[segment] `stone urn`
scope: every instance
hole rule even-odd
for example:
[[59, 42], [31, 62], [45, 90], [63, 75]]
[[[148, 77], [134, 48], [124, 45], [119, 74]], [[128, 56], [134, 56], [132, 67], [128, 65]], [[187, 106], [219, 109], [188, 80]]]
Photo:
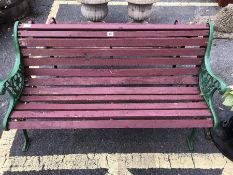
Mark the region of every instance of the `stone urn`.
[[96, 22], [100, 22], [101, 21], [107, 16], [108, 12], [108, 2], [111, 0], [81, 0], [82, 5], [81, 7], [81, 11], [82, 15], [90, 21]]
[[233, 4], [229, 4], [218, 12], [215, 17], [215, 30], [219, 32], [228, 33], [233, 33]]
[[30, 8], [29, 4], [29, 0], [0, 0], [0, 23], [3, 23], [15, 21], [15, 20], [20, 19], [26, 15], [29, 12]]
[[128, 2], [128, 13], [129, 17], [133, 19], [134, 21], [139, 22], [144, 22], [142, 21], [146, 20], [151, 16], [153, 4], [159, 0], [127, 0]]

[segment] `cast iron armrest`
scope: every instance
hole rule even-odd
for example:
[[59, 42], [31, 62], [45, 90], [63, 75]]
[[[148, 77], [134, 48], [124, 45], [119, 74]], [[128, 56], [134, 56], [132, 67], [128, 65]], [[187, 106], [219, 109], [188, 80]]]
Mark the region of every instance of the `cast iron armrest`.
[[213, 37], [214, 31], [213, 27], [213, 23], [211, 20], [209, 23], [210, 29], [208, 43], [205, 54], [204, 61], [201, 66], [200, 72], [199, 75], [199, 86], [201, 91], [201, 95], [203, 96], [211, 111], [213, 116], [214, 128], [217, 128], [219, 124], [218, 117], [216, 112], [214, 108], [213, 99], [214, 92], [217, 90], [221, 95], [225, 93], [227, 89], [227, 84], [214, 74], [211, 68], [210, 59], [210, 54]]
[[7, 130], [7, 125], [9, 118], [10, 114], [21, 95], [24, 85], [24, 78], [23, 71], [23, 67], [21, 63], [21, 59], [19, 47], [18, 42], [18, 36], [17, 31], [19, 22], [17, 20], [14, 25], [14, 44], [16, 52], [16, 57], [13, 69], [12, 70], [8, 76], [4, 79], [0, 81], [0, 95], [2, 95], [6, 93], [6, 91], [8, 92], [10, 96], [10, 100], [8, 109], [3, 120], [3, 129]]

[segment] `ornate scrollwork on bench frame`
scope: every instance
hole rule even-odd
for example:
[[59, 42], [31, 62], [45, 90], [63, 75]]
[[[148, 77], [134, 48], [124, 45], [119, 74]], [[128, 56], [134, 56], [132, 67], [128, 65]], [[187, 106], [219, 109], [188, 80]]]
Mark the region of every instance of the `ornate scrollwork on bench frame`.
[[9, 105], [7, 111], [3, 120], [3, 129], [7, 130], [8, 129], [7, 126], [9, 119], [9, 117], [15, 105], [19, 99], [21, 95], [22, 91], [24, 87], [24, 81], [23, 66], [21, 63], [21, 58], [18, 41], [18, 28], [19, 22], [17, 21], [14, 26], [14, 44], [16, 52], [16, 57], [14, 66], [12, 70], [9, 75], [5, 79], [0, 82], [0, 95], [2, 95], [6, 93], [7, 92], [9, 93], [10, 97]]
[[218, 118], [217, 114], [214, 108], [213, 97], [214, 94], [216, 90], [221, 94], [223, 94], [225, 93], [227, 89], [227, 85], [219, 78], [214, 74], [211, 68], [210, 61], [210, 55], [211, 47], [213, 39], [214, 30], [212, 21], [209, 22], [210, 29], [208, 43], [205, 54], [204, 60], [201, 66], [201, 68], [199, 74], [199, 86], [201, 91], [201, 95], [203, 96], [211, 111], [213, 116], [214, 127], [216, 128], [219, 125]]

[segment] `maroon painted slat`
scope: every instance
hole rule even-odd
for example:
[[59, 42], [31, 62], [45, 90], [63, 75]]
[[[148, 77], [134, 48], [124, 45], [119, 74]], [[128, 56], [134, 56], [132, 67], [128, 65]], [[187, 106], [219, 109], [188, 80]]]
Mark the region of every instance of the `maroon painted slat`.
[[26, 24], [20, 24], [18, 28], [20, 29], [27, 30], [76, 30], [98, 30], [96, 31], [103, 30], [152, 30], [200, 30], [207, 30], [209, 29], [208, 25], [204, 24], [192, 24], [188, 25], [182, 24], [175, 25], [169, 24], [132, 24], [112, 23], [97, 24], [83, 23], [77, 23], [75, 24]]
[[94, 58], [25, 58], [23, 61], [25, 66], [33, 66], [52, 65], [66, 65], [87, 66], [130, 66], [135, 65], [133, 66], [158, 65], [199, 65], [203, 62], [201, 58], [195, 58], [183, 57], [181, 58], [117, 58], [113, 59], [105, 58], [100, 59]]
[[200, 92], [198, 88], [196, 87], [96, 87], [70, 88], [66, 87], [68, 88], [25, 88], [23, 92], [23, 94], [33, 94], [42, 95], [49, 94], [54, 95], [59, 94], [68, 95], [77, 94], [88, 95], [93, 94], [91, 95], [98, 94], [106, 94], [104, 95], [111, 94], [116, 94], [121, 95], [132, 94], [130, 95], [137, 94], [139, 95], [144, 94], [152, 95], [159, 94], [187, 94], [199, 94]]
[[[138, 37], [151, 38], [175, 37], [191, 37], [204, 36], [208, 36], [209, 32], [209, 30], [195, 30], [191, 31], [132, 31], [134, 32], [126, 31], [115, 31], [114, 34], [113, 38], [132, 38]], [[71, 38], [69, 37], [76, 38], [112, 38], [108, 36], [108, 31], [103, 32], [99, 31], [48, 31], [19, 31], [18, 33], [19, 37], [28, 37], [49, 38]]]
[[103, 128], [208, 128], [213, 127], [213, 123], [211, 119], [207, 119], [203, 120], [107, 120], [97, 121], [99, 120], [93, 121], [40, 121], [31, 121], [21, 122], [23, 121], [17, 122], [9, 122], [9, 129], [73, 129], [80, 128], [78, 129]]
[[43, 47], [47, 46], [54, 47], [110, 47], [110, 46], [114, 47], [137, 46], [141, 47], [152, 46], [206, 46], [207, 42], [207, 38], [161, 38], [157, 39], [153, 38], [126, 38], [114, 39], [110, 38], [106, 39], [73, 39], [75, 38], [69, 39], [65, 39], [49, 38], [43, 39], [33, 38], [22, 38], [18, 40], [21, 46], [23, 46], [33, 47], [37, 46]]
[[85, 111], [57, 111], [59, 110], [53, 111], [13, 111], [11, 114], [11, 119], [17, 119], [21, 118], [25, 119], [30, 118], [30, 119], [45, 118], [77, 118], [75, 119], [82, 118], [100, 118], [98, 119], [105, 118], [135, 118], [133, 117], [140, 118], [145, 118], [162, 117], [160, 118], [173, 117], [202, 117], [204, 118], [212, 116], [211, 112], [207, 109], [199, 109], [197, 110], [193, 109], [190, 109], [186, 110], [107, 110]]
[[60, 85], [64, 86], [71, 85], [125, 85], [134, 84], [136, 85], [143, 84], [190, 84], [194, 85], [199, 83], [197, 77], [193, 77], [189, 76], [185, 77], [181, 76], [172, 76], [174, 77], [167, 76], [163, 76], [161, 77], [111, 77], [101, 77], [97, 78], [97, 77], [92, 78], [88, 77], [80, 78], [74, 77], [76, 78], [37, 78], [29, 79], [26, 84], [29, 85], [42, 85], [51, 86]]
[[199, 71], [199, 67], [188, 67], [186, 68], [161, 68], [133, 69], [56, 69], [36, 68], [25, 68], [25, 75], [52, 76], [67, 76], [67, 77], [71, 76], [90, 77], [88, 76], [99, 77], [120, 77], [125, 76], [123, 77], [129, 76], [127, 77], [146, 76], [151, 76], [172, 75], [197, 75]]
[[75, 95], [63, 96], [65, 95], [59, 96], [52, 96], [48, 95], [50, 96], [22, 96], [20, 100], [22, 101], [29, 102], [65, 102], [63, 103], [72, 102], [76, 102], [74, 103], [81, 102], [87, 102], [91, 103], [101, 101], [106, 102], [125, 101], [131, 101], [133, 102], [138, 101], [142, 102], [143, 101], [160, 101], [161, 104], [163, 100], [164, 101], [203, 101], [203, 98], [199, 95]]
[[20, 103], [15, 106], [14, 110], [64, 110], [110, 110], [112, 109], [117, 110], [128, 109], [126, 110], [133, 109], [141, 110], [146, 109], [208, 109], [208, 106], [203, 102], [188, 102], [184, 103], [135, 103], [107, 104], [37, 104], [26, 104]]
[[144, 56], [142, 57], [149, 56], [203, 56], [206, 49], [202, 48], [179, 48], [173, 49], [175, 48], [155, 49], [136, 49], [128, 48], [108, 49], [57, 49], [46, 49], [32, 48], [29, 48], [25, 49], [21, 49], [21, 53], [25, 56], [61, 56], [59, 57], [66, 56]]

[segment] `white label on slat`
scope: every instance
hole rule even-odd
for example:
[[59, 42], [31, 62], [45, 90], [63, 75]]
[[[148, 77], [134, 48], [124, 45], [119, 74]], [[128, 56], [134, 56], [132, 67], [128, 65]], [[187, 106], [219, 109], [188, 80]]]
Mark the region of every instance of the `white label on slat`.
[[114, 36], [114, 32], [107, 32], [107, 36], [109, 37], [113, 37]]
[[26, 28], [30, 28], [31, 26], [31, 24], [23, 24], [23, 27]]

